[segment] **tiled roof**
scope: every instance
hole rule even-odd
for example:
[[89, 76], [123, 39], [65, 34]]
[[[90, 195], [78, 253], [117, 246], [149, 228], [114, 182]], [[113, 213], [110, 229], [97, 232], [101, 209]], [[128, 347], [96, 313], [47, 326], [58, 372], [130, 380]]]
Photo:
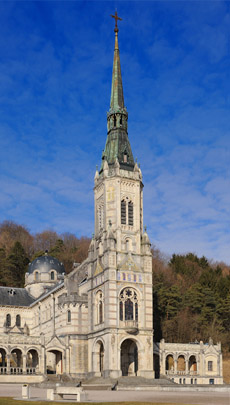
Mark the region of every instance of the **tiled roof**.
[[25, 288], [4, 287], [0, 287], [0, 305], [17, 306], [28, 306], [33, 302], [36, 300], [32, 297]]

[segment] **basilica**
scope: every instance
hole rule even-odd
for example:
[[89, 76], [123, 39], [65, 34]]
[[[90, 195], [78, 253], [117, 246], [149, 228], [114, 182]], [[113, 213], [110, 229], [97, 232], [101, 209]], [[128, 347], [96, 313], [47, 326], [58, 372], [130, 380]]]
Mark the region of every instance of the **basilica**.
[[107, 377], [117, 379], [122, 376], [140, 376], [150, 380], [163, 375], [178, 384], [223, 384], [221, 344], [213, 344], [211, 338], [208, 343], [198, 342], [186, 344], [159, 342], [154, 342], [153, 318], [152, 270], [151, 244], [147, 233], [143, 226], [143, 186], [141, 169], [134, 160], [128, 134], [128, 114], [124, 101], [118, 41], [118, 31], [116, 18], [114, 52], [110, 108], [107, 114], [107, 137], [100, 168], [96, 171], [94, 180], [95, 214], [95, 231], [89, 247], [87, 260], [80, 264], [74, 264], [72, 271], [66, 275], [63, 264], [47, 253], [31, 262], [25, 277], [25, 288], [0, 287], [0, 382], [40, 382], [46, 379], [48, 374], [67, 375], [73, 378]]

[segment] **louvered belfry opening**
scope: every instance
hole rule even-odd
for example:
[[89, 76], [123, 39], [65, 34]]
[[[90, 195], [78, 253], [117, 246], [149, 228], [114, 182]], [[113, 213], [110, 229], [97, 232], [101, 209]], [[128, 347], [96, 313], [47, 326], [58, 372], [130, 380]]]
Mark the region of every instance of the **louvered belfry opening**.
[[133, 226], [133, 203], [130, 201], [128, 204], [128, 224], [131, 226]]
[[121, 202], [121, 224], [126, 224], [126, 202], [127, 201], [123, 200]]

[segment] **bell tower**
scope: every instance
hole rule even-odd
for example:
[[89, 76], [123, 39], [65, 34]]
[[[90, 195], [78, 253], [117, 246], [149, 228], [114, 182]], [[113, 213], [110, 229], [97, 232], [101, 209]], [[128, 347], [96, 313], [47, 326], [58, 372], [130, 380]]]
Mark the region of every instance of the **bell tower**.
[[115, 13], [115, 40], [110, 107], [107, 117], [107, 137], [100, 170], [96, 170], [94, 191], [95, 201], [95, 233], [90, 245], [89, 254], [90, 265], [89, 278], [91, 285], [89, 293], [90, 325], [89, 353], [93, 353], [90, 362], [92, 375], [102, 375], [116, 378], [122, 375], [138, 375], [150, 378], [154, 377], [153, 364], [153, 333], [152, 310], [152, 268], [151, 247], [147, 233], [143, 231], [143, 187], [141, 170], [134, 161], [128, 135], [128, 114], [124, 101], [118, 41], [117, 13]]

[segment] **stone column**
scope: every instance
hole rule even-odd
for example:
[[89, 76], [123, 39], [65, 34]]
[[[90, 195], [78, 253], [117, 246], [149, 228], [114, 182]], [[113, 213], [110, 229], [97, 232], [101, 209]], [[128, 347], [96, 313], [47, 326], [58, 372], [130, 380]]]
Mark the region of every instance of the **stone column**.
[[62, 374], [66, 373], [66, 363], [67, 359], [66, 355], [66, 351], [64, 350], [62, 354], [62, 371], [61, 369], [62, 373]]
[[185, 372], [187, 376], [189, 372], [189, 366], [188, 362], [189, 362], [187, 358], [185, 361]]
[[177, 366], [178, 362], [177, 358], [175, 359], [174, 360], [174, 374], [177, 374]]
[[200, 360], [198, 359], [196, 359], [197, 363], [197, 375], [201, 374], [200, 373]]
[[7, 374], [10, 374], [10, 361], [11, 355], [9, 354], [6, 355], [7, 365]]
[[163, 351], [161, 352], [160, 350], [160, 374], [164, 375], [166, 374], [165, 359], [165, 352]]
[[66, 353], [65, 370], [66, 374], [70, 374], [70, 349], [68, 348], [66, 348]]
[[42, 374], [46, 374], [46, 355], [44, 346], [42, 346], [41, 351], [41, 353], [39, 357], [39, 372]]
[[27, 357], [25, 353], [22, 357], [23, 363], [23, 374], [26, 374], [26, 363]]

